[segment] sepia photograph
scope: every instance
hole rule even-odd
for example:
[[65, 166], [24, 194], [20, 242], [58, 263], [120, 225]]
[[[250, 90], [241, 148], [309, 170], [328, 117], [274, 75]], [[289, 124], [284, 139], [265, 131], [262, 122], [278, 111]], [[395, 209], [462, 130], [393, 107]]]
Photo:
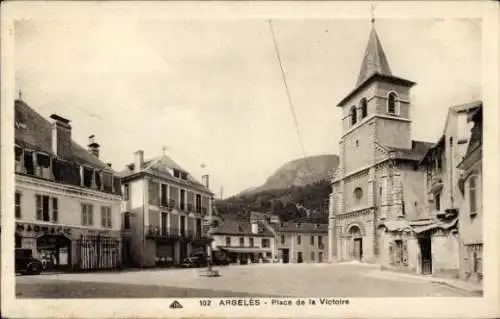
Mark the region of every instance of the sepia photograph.
[[[260, 316], [259, 306], [292, 317], [301, 306], [332, 314], [355, 308], [357, 299], [392, 303], [402, 297], [405, 305], [422, 300], [447, 300], [459, 304], [485, 301], [485, 285], [499, 279], [484, 266], [499, 259], [483, 249], [488, 228], [486, 201], [498, 182], [488, 175], [493, 161], [483, 154], [483, 114], [498, 114], [498, 102], [487, 98], [485, 24], [481, 14], [412, 16], [410, 7], [399, 17], [386, 2], [358, 2], [350, 15], [321, 14], [321, 6], [302, 16], [300, 10], [238, 11], [242, 6], [216, 11], [214, 15], [188, 14], [188, 6], [144, 6], [144, 14], [135, 14], [126, 6], [79, 6], [77, 2], [55, 15], [55, 6], [27, 6], [29, 14], [13, 15], [9, 31], [8, 69], [3, 69], [2, 110], [2, 160], [2, 286], [12, 285], [12, 302], [76, 302], [92, 309], [92, 299], [115, 304], [118, 309], [132, 305], [140, 298], [155, 304], [156, 316], [180, 316], [193, 305], [191, 315], [204, 316], [203, 310], [247, 312], [248, 316]], [[17, 305], [15, 313], [37, 314]], [[6, 288], [2, 288], [2, 309], [6, 308]], [[80, 313], [66, 312], [67, 316], [87, 316], [84, 308]], [[435, 311], [439, 317], [454, 309]]]

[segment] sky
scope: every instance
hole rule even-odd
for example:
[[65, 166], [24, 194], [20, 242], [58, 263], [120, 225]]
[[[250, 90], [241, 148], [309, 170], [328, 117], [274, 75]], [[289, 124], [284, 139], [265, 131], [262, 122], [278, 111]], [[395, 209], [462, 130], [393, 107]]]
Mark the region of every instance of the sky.
[[[210, 174], [212, 191], [218, 194], [223, 186], [223, 197], [230, 196], [247, 188], [261, 185], [265, 179], [286, 162], [303, 156], [286, 93], [268, 23], [264, 20], [254, 19], [227, 20], [107, 19], [100, 18], [92, 20], [21, 20], [15, 24], [15, 65], [16, 91], [21, 90], [23, 100], [46, 118], [55, 113], [71, 120], [73, 139], [85, 147], [89, 135], [94, 134], [101, 147], [100, 158], [119, 170], [132, 161], [136, 150], [144, 150], [146, 159], [161, 155], [163, 146], [170, 157], [200, 181], [202, 173]], [[273, 27], [307, 156], [323, 154], [338, 154], [338, 144], [341, 132], [341, 113], [336, 104], [354, 88], [371, 27], [370, 20], [326, 19], [273, 19]], [[442, 132], [448, 107], [481, 99], [481, 24], [479, 20], [465, 19], [387, 20], [377, 19], [376, 28], [394, 75], [416, 82], [411, 95], [412, 133], [415, 140], [436, 141]]]

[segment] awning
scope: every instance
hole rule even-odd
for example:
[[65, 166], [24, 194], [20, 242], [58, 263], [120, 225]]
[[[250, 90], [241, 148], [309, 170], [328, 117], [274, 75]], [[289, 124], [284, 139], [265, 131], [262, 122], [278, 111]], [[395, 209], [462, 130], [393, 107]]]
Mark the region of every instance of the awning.
[[439, 228], [445, 230], [453, 227], [457, 224], [458, 220], [458, 216], [452, 220], [448, 222], [436, 222], [432, 224], [424, 226], [413, 226], [413, 229], [415, 233], [421, 233], [432, 229]]
[[267, 252], [271, 252], [271, 250], [270, 248], [250, 247], [217, 247], [221, 250], [222, 250], [230, 252], [247, 253], [254, 253]]

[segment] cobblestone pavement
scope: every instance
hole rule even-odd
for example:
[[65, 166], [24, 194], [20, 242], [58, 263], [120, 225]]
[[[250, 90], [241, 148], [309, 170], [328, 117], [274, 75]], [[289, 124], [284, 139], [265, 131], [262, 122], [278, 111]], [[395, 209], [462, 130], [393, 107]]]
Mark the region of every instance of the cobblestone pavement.
[[369, 265], [298, 264], [255, 264], [220, 267], [221, 277], [208, 278], [200, 277], [197, 269], [175, 269], [132, 271], [108, 273], [66, 274], [44, 274], [37, 276], [16, 276], [16, 295], [21, 298], [74, 298], [83, 297], [92, 298], [135, 297], [212, 297], [264, 295], [269, 296], [306, 297], [332, 296], [337, 297], [408, 297], [429, 296], [444, 297], [477, 296], [470, 293], [431, 282], [395, 277], [369, 275], [380, 270]]

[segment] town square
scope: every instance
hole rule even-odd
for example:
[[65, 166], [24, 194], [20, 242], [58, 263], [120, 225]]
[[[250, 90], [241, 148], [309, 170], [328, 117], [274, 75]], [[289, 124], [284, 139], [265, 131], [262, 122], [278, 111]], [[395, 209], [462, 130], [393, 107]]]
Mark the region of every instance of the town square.
[[13, 274], [15, 301], [146, 299], [175, 298], [165, 309], [182, 309], [183, 298], [217, 299], [231, 306], [235, 297], [249, 307], [264, 297], [272, 307], [289, 307], [299, 298], [313, 298], [321, 306], [348, 306], [350, 298], [427, 298], [437, 300], [459, 298], [484, 300], [488, 279], [486, 233], [489, 215], [484, 196], [496, 186], [484, 171], [488, 115], [495, 106], [484, 95], [482, 68], [485, 30], [480, 19], [462, 18], [395, 19], [384, 5], [365, 4], [355, 18], [283, 18], [271, 15], [243, 19], [161, 18], [124, 15], [124, 19], [108, 19], [96, 14], [95, 19], [19, 19], [13, 24], [12, 39], [15, 49], [15, 75], [9, 107], [12, 137], [5, 146], [11, 183], [1, 191], [8, 204], [2, 216], [2, 251], [12, 253], [12, 262], [2, 257], [6, 273]]

